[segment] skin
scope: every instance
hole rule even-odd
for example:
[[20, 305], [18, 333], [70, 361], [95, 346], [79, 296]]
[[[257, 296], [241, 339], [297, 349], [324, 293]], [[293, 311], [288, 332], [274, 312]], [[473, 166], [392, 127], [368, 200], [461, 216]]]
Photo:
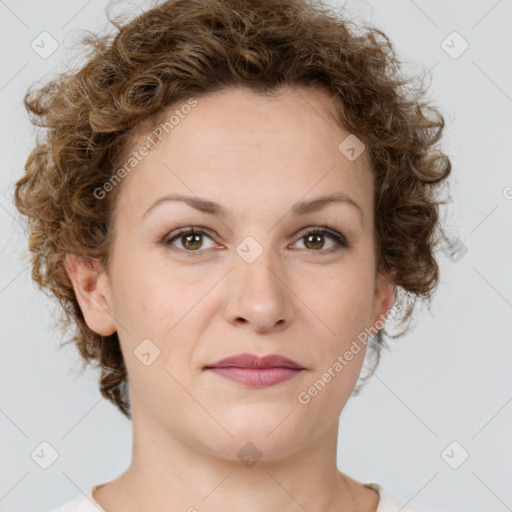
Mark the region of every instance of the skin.
[[[306, 405], [300, 404], [296, 396], [309, 388], [349, 347], [358, 334], [388, 315], [396, 291], [388, 276], [377, 273], [373, 241], [373, 182], [367, 150], [351, 162], [337, 148], [350, 133], [333, 121], [331, 99], [322, 89], [286, 89], [277, 98], [264, 98], [244, 89], [231, 89], [200, 97], [197, 106], [123, 179], [114, 217], [115, 238], [109, 272], [69, 255], [66, 266], [88, 326], [99, 334], [109, 335], [117, 331], [128, 370], [133, 421], [133, 450], [131, 466], [122, 475], [95, 491], [94, 498], [107, 512], [152, 510], [221, 512], [227, 508], [249, 512], [264, 510], [374, 512], [379, 502], [378, 493], [338, 471], [336, 461], [339, 417], [355, 385], [363, 364], [364, 348]], [[256, 390], [202, 369], [208, 364], [242, 352], [285, 355], [306, 368], [290, 381]], [[165, 202], [143, 215], [156, 200], [172, 192], [216, 201], [230, 211], [226, 218], [199, 212], [182, 202]], [[333, 202], [321, 210], [294, 217], [290, 211], [294, 203], [337, 191], [349, 195], [360, 207]], [[207, 228], [211, 232], [198, 240], [182, 237], [165, 246], [158, 241], [177, 229], [191, 226]], [[351, 246], [328, 253], [337, 243], [326, 234], [312, 240], [304, 234], [323, 224], [344, 235]], [[264, 251], [250, 264], [235, 251], [247, 236], [253, 237]], [[148, 337], [161, 353], [149, 366], [143, 365], [133, 352]], [[262, 454], [251, 468], [240, 461], [236, 453], [250, 440]]]

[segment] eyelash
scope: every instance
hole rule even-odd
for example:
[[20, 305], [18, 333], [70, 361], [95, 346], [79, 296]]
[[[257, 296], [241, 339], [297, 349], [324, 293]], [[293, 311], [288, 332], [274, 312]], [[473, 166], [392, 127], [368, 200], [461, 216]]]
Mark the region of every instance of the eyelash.
[[[187, 257], [198, 257], [202, 251], [200, 249], [196, 250], [190, 250], [177, 248], [172, 246], [173, 242], [182, 236], [188, 234], [205, 235], [210, 238], [212, 238], [208, 231], [200, 227], [189, 226], [184, 228], [179, 229], [168, 234], [159, 241], [161, 245], [168, 247], [173, 250], [187, 253]], [[336, 252], [342, 248], [347, 249], [351, 246], [343, 235], [325, 225], [315, 227], [301, 235], [298, 239], [299, 240], [311, 234], [320, 234], [327, 235], [335, 241], [336, 245], [332, 248], [326, 250], [322, 249], [318, 250], [307, 250], [310, 252], [317, 252], [321, 254], [330, 254]]]

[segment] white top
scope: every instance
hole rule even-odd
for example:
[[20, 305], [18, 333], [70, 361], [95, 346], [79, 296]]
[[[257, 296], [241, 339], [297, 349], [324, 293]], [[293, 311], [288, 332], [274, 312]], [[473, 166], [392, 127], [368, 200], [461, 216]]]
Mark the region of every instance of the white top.
[[[100, 487], [107, 482], [91, 486], [87, 491], [77, 498], [62, 505], [58, 508], [54, 509], [49, 512], [107, 512], [93, 499], [92, 494], [96, 487]], [[380, 498], [378, 506], [375, 512], [425, 512], [417, 508], [409, 505], [404, 506], [403, 502], [398, 502], [385, 491], [379, 484], [373, 483], [366, 483], [365, 486], [375, 489], [379, 494]]]

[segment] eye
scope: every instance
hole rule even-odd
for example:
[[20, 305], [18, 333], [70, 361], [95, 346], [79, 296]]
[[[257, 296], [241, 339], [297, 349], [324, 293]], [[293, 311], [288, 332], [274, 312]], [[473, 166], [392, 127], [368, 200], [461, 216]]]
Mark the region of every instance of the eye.
[[206, 237], [213, 241], [206, 231], [201, 228], [196, 228], [191, 226], [189, 227], [183, 228], [171, 233], [162, 240], [163, 245], [173, 245], [175, 241], [179, 242], [182, 246], [177, 248], [177, 250], [183, 250], [189, 253], [194, 252], [198, 252], [198, 249], [203, 248], [203, 237]]
[[[340, 233], [325, 226], [319, 226], [308, 231], [300, 237], [299, 241], [304, 241], [306, 248], [310, 248], [315, 252], [331, 253], [343, 248], [349, 248], [349, 244], [344, 236]], [[329, 238], [333, 241], [333, 245], [327, 249], [324, 248], [324, 238]]]
[[[212, 242], [211, 248], [217, 246], [210, 235], [204, 228], [200, 228], [189, 226], [172, 232], [163, 238], [160, 243], [165, 246], [170, 246], [174, 250], [187, 252], [187, 256], [197, 256], [202, 252], [198, 249], [206, 249], [209, 247], [204, 247], [203, 240], [204, 236]], [[340, 233], [331, 229], [327, 226], [319, 226], [310, 229], [300, 235], [299, 241], [305, 241], [306, 249], [310, 249], [310, 252], [318, 252], [322, 254], [332, 253], [342, 248], [349, 248], [350, 246], [345, 237]], [[332, 239], [332, 247], [325, 249], [324, 247], [325, 243], [324, 238]], [[176, 242], [182, 245], [180, 247], [175, 247]]]

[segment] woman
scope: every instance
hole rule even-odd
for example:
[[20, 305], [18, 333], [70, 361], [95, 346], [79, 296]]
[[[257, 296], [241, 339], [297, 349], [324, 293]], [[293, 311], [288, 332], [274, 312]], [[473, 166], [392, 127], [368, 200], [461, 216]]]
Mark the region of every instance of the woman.
[[119, 26], [115, 36], [91, 38], [87, 64], [26, 95], [25, 104], [35, 124], [50, 129], [32, 151], [15, 191], [16, 206], [29, 220], [34, 281], [52, 291], [62, 306], [64, 326], [76, 326], [73, 338], [85, 362], [96, 362], [101, 368], [100, 392], [133, 421], [132, 465], [115, 480], [94, 485], [83, 495], [57, 509], [61, 512], [84, 511], [209, 510], [277, 511], [412, 512], [419, 509], [398, 502], [377, 483], [361, 483], [336, 469], [339, 416], [355, 388], [367, 353], [377, 366], [386, 320], [400, 311], [402, 324], [411, 317], [417, 299], [429, 299], [439, 280], [434, 251], [440, 229], [436, 193], [451, 171], [449, 158], [435, 147], [444, 127], [443, 116], [424, 100], [424, 88], [403, 77], [390, 42], [378, 29], [358, 26], [323, 5], [294, 0], [215, 0], [170, 0]]

